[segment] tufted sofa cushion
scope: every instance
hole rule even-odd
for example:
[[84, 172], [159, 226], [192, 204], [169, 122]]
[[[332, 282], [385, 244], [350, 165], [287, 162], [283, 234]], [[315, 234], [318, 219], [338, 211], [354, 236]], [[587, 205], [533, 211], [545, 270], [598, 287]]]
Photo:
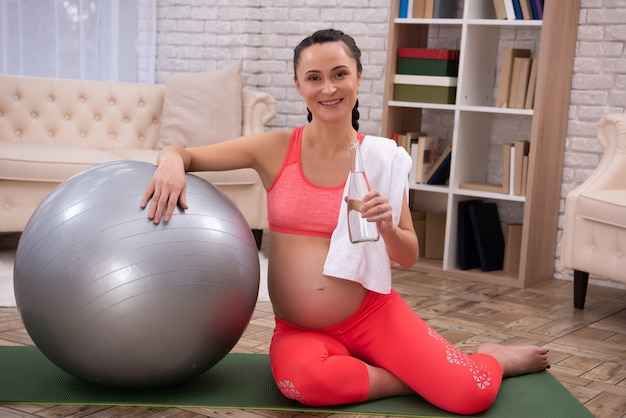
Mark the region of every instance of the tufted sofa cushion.
[[109, 150], [121, 148], [154, 149], [158, 141], [163, 104], [164, 86], [127, 83], [113, 83], [85, 80], [56, 80], [52, 84], [49, 79], [33, 78], [21, 83], [14, 77], [1, 77], [0, 88], [3, 92], [0, 96], [0, 134], [2, 140], [27, 144], [65, 146], [77, 146], [103, 150]]

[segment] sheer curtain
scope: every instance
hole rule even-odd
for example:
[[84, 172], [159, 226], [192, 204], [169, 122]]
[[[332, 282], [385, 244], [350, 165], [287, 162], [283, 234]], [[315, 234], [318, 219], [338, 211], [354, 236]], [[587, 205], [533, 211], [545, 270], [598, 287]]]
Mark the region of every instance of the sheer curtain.
[[154, 83], [155, 73], [156, 0], [0, 0], [0, 72], [4, 73], [46, 77]]

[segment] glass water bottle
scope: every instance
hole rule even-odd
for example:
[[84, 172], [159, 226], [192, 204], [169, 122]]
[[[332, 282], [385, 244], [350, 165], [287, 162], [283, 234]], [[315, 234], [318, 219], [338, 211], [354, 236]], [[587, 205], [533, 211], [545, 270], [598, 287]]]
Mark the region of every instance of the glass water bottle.
[[351, 143], [352, 166], [349, 177], [348, 196], [347, 209], [348, 207], [348, 226], [351, 243], [371, 241], [377, 241], [379, 238], [378, 222], [370, 222], [363, 218], [358, 210], [362, 204], [362, 199], [365, 194], [371, 190], [364, 169], [360, 153], [360, 142], [354, 139]]

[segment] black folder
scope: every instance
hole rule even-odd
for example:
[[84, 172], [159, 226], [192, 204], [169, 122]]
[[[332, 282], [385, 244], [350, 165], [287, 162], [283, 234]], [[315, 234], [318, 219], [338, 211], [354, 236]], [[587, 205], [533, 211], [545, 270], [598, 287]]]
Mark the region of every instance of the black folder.
[[504, 238], [496, 203], [490, 202], [486, 202], [478, 205], [469, 205], [469, 212], [481, 270], [486, 271], [500, 270], [503, 268], [504, 252]]

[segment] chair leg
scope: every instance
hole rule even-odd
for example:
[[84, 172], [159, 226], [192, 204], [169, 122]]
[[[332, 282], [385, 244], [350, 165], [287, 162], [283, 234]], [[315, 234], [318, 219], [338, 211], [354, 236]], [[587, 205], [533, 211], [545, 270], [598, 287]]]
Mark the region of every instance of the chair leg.
[[574, 307], [577, 309], [584, 309], [586, 295], [589, 275], [589, 273], [577, 270], [574, 270]]
[[253, 229], [250, 231], [252, 231], [256, 244], [258, 250], [262, 249], [261, 248], [262, 241], [263, 231], [262, 229]]

